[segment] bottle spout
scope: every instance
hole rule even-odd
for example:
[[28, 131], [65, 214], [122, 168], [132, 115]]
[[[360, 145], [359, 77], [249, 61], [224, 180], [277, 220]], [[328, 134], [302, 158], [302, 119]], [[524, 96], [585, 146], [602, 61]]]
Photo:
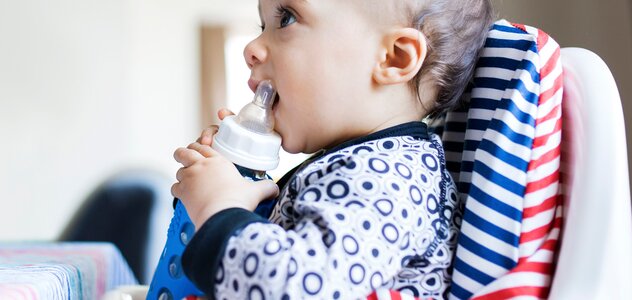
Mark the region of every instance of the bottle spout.
[[272, 113], [272, 109], [276, 96], [276, 91], [270, 80], [265, 80], [260, 82], [256, 90], [253, 101], [242, 108], [237, 116], [236, 122], [245, 128], [256, 133], [266, 134], [274, 131], [275, 121]]

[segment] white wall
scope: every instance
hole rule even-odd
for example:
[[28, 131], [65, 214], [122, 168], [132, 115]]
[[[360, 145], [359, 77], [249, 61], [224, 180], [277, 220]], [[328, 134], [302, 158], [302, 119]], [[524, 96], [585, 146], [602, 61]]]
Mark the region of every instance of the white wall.
[[[148, 168], [157, 170], [173, 177], [178, 166], [172, 159], [173, 150], [194, 140], [200, 132], [198, 121], [198, 30], [200, 22], [223, 22], [229, 18], [250, 18], [256, 27], [256, 1], [248, 0], [226, 6], [230, 1], [104, 0], [24, 0], [16, 1], [0, 0], [0, 146], [0, 240], [55, 239], [82, 201], [96, 186], [113, 173], [130, 168]], [[227, 8], [233, 9], [238, 14], [227, 14]]]

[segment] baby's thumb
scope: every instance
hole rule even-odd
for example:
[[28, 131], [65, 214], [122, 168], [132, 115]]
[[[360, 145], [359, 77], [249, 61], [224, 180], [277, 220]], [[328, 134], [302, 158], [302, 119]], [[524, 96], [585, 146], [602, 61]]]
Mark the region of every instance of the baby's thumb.
[[278, 196], [279, 193], [279, 189], [277, 185], [271, 180], [262, 180], [254, 182], [254, 186], [257, 194], [258, 194], [258, 199], [261, 199], [261, 201], [274, 198]]

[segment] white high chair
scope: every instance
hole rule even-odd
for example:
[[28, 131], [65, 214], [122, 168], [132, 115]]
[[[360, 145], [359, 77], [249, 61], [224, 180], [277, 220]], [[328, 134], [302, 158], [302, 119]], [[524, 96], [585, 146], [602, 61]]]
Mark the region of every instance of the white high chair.
[[563, 48], [561, 54], [564, 71], [562, 166], [564, 176], [565, 218], [557, 266], [549, 299], [632, 299], [632, 227], [625, 127], [619, 94], [614, 79], [605, 63], [595, 53], [579, 48]]

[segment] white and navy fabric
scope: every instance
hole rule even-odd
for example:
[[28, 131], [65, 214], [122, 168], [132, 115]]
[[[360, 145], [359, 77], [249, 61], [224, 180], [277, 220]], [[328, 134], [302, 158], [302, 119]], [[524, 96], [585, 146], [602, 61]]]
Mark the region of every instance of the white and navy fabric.
[[[560, 188], [560, 166], [562, 75], [559, 45], [545, 33], [536, 28], [499, 20], [491, 29], [476, 68], [471, 90], [463, 96], [465, 105], [447, 114], [435, 132], [442, 132], [448, 168], [457, 182], [465, 207], [456, 255], [450, 299], [543, 299], [547, 297], [552, 278], [562, 218], [562, 200]], [[369, 299], [400, 299], [400, 293], [378, 289]]]
[[461, 217], [455, 185], [445, 166], [444, 153], [438, 136], [428, 134], [426, 124], [419, 121], [396, 126], [340, 145], [306, 162], [293, 174], [282, 188], [277, 205], [268, 220], [242, 209], [229, 209], [216, 214], [203, 225], [190, 242], [183, 256], [183, 264], [186, 274], [206, 293], [219, 299], [354, 299], [364, 298], [377, 288], [397, 290], [424, 298], [444, 298], [451, 280], [449, 270], [456, 243], [457, 230]]

